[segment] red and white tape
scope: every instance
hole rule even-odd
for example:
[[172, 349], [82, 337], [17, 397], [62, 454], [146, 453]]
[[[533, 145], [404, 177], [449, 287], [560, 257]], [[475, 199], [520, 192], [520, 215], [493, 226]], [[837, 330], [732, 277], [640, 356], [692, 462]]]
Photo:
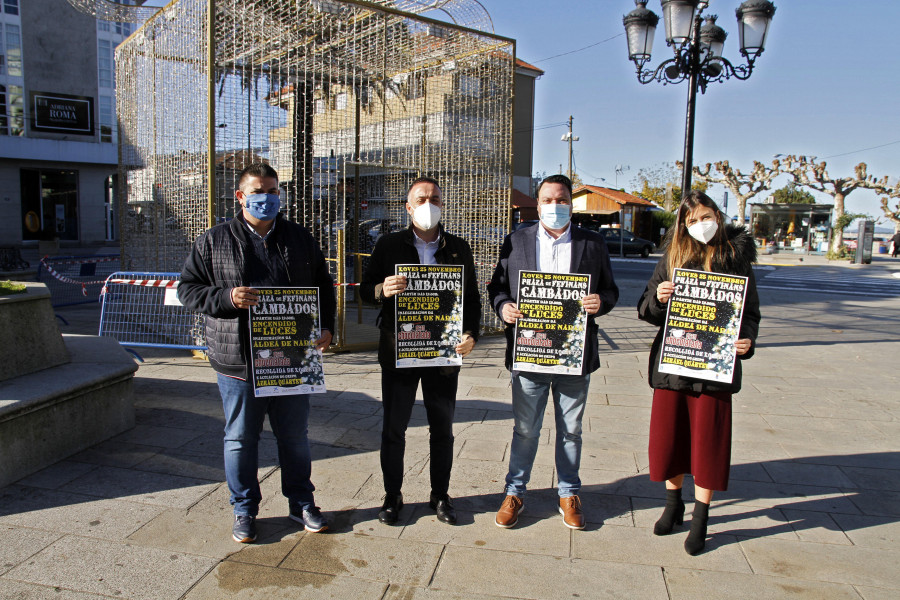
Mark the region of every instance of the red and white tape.
[[41, 263], [47, 271], [49, 273], [56, 279], [62, 282], [74, 284], [82, 286], [82, 295], [87, 296], [86, 285], [96, 285], [103, 284], [106, 280], [92, 281], [80, 281], [69, 278], [60, 274], [47, 264], [46, 260], [47, 256], [41, 259]]
[[148, 287], [167, 288], [174, 288], [178, 286], [179, 280], [142, 279], [109, 279], [108, 283], [113, 283]]

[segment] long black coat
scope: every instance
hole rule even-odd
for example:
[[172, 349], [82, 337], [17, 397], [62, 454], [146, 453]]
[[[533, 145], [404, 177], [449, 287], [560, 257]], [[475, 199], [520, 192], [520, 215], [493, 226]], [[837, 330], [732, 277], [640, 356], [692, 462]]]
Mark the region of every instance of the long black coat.
[[[660, 327], [650, 350], [648, 373], [650, 386], [655, 389], [697, 392], [725, 392], [736, 393], [740, 390], [742, 375], [741, 362], [752, 357], [755, 352], [761, 314], [758, 295], [752, 267], [757, 255], [755, 242], [745, 228], [727, 225], [726, 236], [734, 245], [735, 253], [723, 262], [713, 263], [713, 272], [749, 277], [739, 338], [751, 340], [751, 348], [746, 354], [738, 356], [733, 374], [733, 379], [730, 384], [658, 372], [659, 354], [662, 343], [663, 328], [667, 311], [667, 305], [659, 302], [656, 295], [657, 287], [661, 282], [670, 280], [666, 255], [659, 261], [637, 305], [639, 318]], [[685, 265], [686, 269], [705, 270], [700, 265]]]
[[[571, 230], [571, 273], [591, 274], [591, 287], [589, 293], [600, 295], [601, 305], [599, 312], [588, 316], [582, 375], [599, 369], [598, 332], [596, 318], [612, 310], [618, 299], [619, 291], [614, 281], [609, 255], [605, 241], [598, 233], [572, 225]], [[539, 224], [515, 232], [506, 236], [500, 251], [500, 257], [488, 288], [493, 310], [502, 318], [502, 306], [509, 302], [517, 302], [519, 271], [537, 271], [537, 238]], [[512, 370], [515, 324], [504, 324], [507, 342], [506, 355], [506, 368]]]

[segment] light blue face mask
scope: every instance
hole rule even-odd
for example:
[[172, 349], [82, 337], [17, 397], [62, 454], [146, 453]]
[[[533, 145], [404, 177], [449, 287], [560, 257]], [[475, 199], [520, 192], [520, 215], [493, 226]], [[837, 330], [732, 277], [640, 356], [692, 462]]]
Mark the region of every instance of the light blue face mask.
[[262, 221], [266, 221], [273, 220], [277, 215], [280, 209], [280, 197], [275, 194], [256, 193], [258, 194], [249, 194], [245, 196], [245, 208], [253, 217]]
[[557, 230], [565, 228], [570, 223], [570, 206], [566, 204], [542, 204], [540, 210], [540, 221], [549, 229]]

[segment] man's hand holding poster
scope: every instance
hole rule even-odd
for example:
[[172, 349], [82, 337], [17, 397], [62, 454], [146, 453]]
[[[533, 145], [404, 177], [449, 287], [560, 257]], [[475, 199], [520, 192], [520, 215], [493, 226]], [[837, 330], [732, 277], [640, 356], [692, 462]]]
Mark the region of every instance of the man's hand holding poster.
[[519, 271], [517, 308], [524, 316], [517, 320], [513, 356], [513, 370], [532, 372], [581, 375], [587, 323], [587, 314], [582, 304], [582, 298], [590, 293], [590, 275]]
[[462, 357], [456, 353], [455, 347], [460, 343], [462, 334], [463, 286], [463, 265], [437, 265], [405, 264], [396, 266], [396, 274], [407, 277], [407, 285], [404, 292], [396, 296], [396, 364], [397, 368], [430, 366], [462, 365]]
[[321, 350], [316, 349], [316, 342], [321, 336], [318, 288], [259, 288], [258, 304], [250, 308], [251, 369], [256, 397], [296, 394], [321, 393], [326, 392]]
[[739, 335], [748, 277], [682, 269], [676, 269], [673, 276], [674, 292], [669, 301], [660, 357], [659, 371], [684, 376], [727, 383], [732, 381], [736, 357], [735, 343]]

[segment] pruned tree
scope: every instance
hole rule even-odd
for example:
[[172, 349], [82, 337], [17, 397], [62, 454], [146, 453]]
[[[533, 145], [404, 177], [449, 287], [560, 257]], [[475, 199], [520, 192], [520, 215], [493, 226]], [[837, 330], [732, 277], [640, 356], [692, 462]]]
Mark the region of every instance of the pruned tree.
[[[781, 174], [776, 161], [771, 168], [758, 161], [753, 161], [753, 169], [747, 173], [732, 167], [727, 159], [712, 164], [708, 163], [703, 167], [696, 166], [692, 167], [692, 178], [710, 184], [720, 184], [727, 188], [734, 196], [737, 202], [738, 222], [743, 225], [747, 201], [760, 193], [771, 189], [772, 181]], [[679, 169], [683, 169], [683, 163], [679, 160], [676, 165]], [[713, 166], [717, 175], [711, 173]]]
[[894, 223], [895, 233], [900, 231], [900, 200], [892, 210], [889, 206], [889, 197], [881, 197], [881, 207], [886, 218]]
[[855, 166], [853, 176], [839, 177], [831, 177], [827, 170], [825, 161], [817, 162], [815, 157], [789, 155], [773, 161], [775, 168], [791, 176], [795, 184], [830, 196], [834, 199], [833, 220], [834, 225], [830, 253], [838, 254], [843, 244], [843, 228], [837, 226], [844, 222], [845, 202], [847, 195], [859, 188], [874, 190], [878, 192], [890, 194], [889, 190], [897, 190], [897, 186], [889, 186], [887, 176], [879, 179], [867, 174], [867, 164], [862, 162]]
[[[892, 183], [888, 184], [888, 179], [886, 176], [876, 184], [876, 193], [882, 196], [880, 205], [885, 217], [894, 224], [895, 232], [900, 232], [900, 178], [896, 178]], [[898, 200], [896, 205], [892, 210], [890, 207], [890, 200]]]

